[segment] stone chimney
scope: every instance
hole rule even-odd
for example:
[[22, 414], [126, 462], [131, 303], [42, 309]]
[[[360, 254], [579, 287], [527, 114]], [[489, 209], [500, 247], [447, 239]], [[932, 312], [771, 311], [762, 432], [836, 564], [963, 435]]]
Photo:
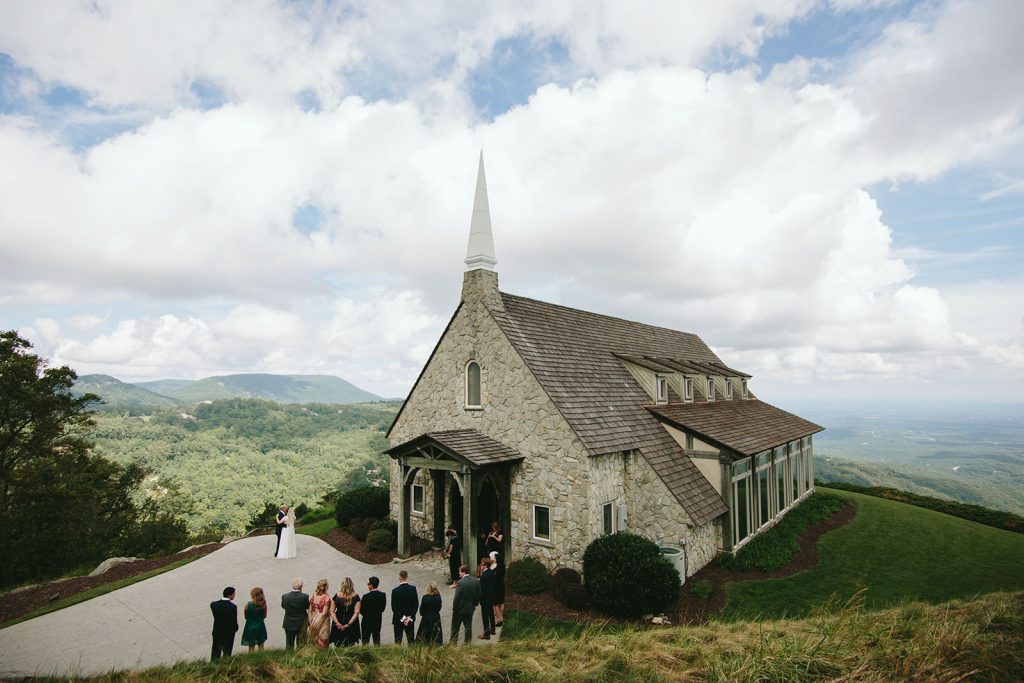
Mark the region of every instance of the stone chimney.
[[498, 288], [498, 274], [495, 267], [497, 262], [495, 255], [482, 151], [479, 162], [470, 233], [465, 261], [466, 267], [461, 297], [464, 302], [482, 300], [490, 309], [504, 310]]

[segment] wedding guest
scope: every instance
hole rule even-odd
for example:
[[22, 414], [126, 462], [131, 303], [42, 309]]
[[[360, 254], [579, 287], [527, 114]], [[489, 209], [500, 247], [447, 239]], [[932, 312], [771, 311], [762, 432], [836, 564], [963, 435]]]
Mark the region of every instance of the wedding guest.
[[417, 634], [417, 641], [424, 644], [443, 644], [443, 635], [440, 614], [442, 603], [442, 599], [436, 583], [432, 581], [427, 583], [427, 588], [420, 605], [420, 623]]
[[394, 641], [398, 646], [402, 644], [403, 634], [408, 644], [412, 644], [415, 637], [415, 617], [418, 607], [418, 596], [416, 588], [408, 583], [408, 572], [402, 569], [399, 573], [399, 583], [391, 592], [391, 602], [393, 615]]
[[334, 604], [328, 592], [328, 579], [319, 579], [314, 594], [310, 599], [307, 618], [307, 626], [309, 636], [320, 649], [326, 649], [330, 642], [331, 629], [333, 617]]
[[446, 534], [448, 537], [448, 543], [446, 549], [446, 556], [448, 560], [450, 581], [448, 585], [454, 587], [458, 579], [458, 569], [461, 564], [461, 551], [462, 541], [454, 525], [449, 525]]
[[250, 599], [244, 610], [244, 618], [245, 622], [240, 644], [248, 646], [248, 651], [251, 655], [258, 646], [260, 652], [264, 651], [264, 644], [268, 637], [265, 621], [268, 614], [268, 608], [263, 589], [259, 587], [253, 587], [250, 592]]
[[482, 569], [479, 580], [480, 590], [480, 603], [483, 632], [477, 639], [489, 640], [492, 635], [496, 635], [494, 608], [493, 610], [495, 590], [496, 573], [492, 566], [492, 561], [491, 557], [485, 557], [481, 563]]
[[505, 567], [503, 562], [499, 553], [492, 551], [490, 556], [495, 573], [494, 598], [495, 620], [495, 627], [501, 627], [503, 623], [505, 596]]
[[485, 540], [485, 554], [489, 556], [492, 552], [503, 553], [504, 549], [504, 534], [502, 525], [497, 521], [492, 521], [491, 530]]
[[212, 642], [211, 661], [217, 659], [222, 656], [229, 657], [232, 653], [234, 637], [238, 629], [237, 608], [233, 601], [235, 594], [235, 589], [229, 586], [222, 590], [222, 599], [211, 602], [210, 606], [214, 621], [212, 633]]
[[355, 645], [360, 643], [360, 626], [359, 622], [360, 606], [360, 597], [355, 591], [351, 578], [345, 577], [342, 582], [338, 592], [333, 598], [334, 606], [332, 621], [331, 642], [337, 645]]
[[281, 606], [285, 612], [282, 624], [286, 637], [286, 650], [294, 650], [296, 641], [301, 630], [306, 621], [310, 600], [308, 594], [302, 592], [303, 582], [302, 578], [295, 578], [292, 583], [292, 590], [282, 595]]
[[361, 605], [361, 621], [362, 641], [364, 645], [368, 644], [372, 636], [374, 645], [379, 645], [382, 622], [382, 616], [387, 604], [387, 598], [385, 593], [379, 589], [379, 577], [371, 576], [368, 580], [369, 591], [362, 596]]
[[469, 644], [472, 640], [472, 616], [480, 597], [480, 585], [478, 579], [470, 575], [468, 567], [464, 565], [459, 568], [460, 578], [455, 590], [453, 601], [453, 609], [450, 642], [455, 644], [458, 640], [458, 632], [460, 626], [464, 627], [464, 635], [463, 644]]

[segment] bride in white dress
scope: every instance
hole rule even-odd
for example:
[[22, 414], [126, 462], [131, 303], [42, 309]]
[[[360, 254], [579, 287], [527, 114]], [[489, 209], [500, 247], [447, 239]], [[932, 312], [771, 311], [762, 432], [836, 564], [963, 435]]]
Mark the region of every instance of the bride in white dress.
[[280, 547], [277, 556], [278, 559], [288, 559], [295, 558], [297, 554], [296, 548], [295, 527], [295, 517], [293, 512], [290, 508], [287, 514], [285, 523], [282, 529], [280, 541]]

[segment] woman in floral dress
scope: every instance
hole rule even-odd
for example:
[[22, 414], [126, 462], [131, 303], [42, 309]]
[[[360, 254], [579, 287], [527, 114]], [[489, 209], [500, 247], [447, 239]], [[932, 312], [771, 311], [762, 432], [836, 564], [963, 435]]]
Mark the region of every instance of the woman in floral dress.
[[320, 579], [317, 584], [315, 593], [310, 599], [308, 614], [308, 631], [309, 637], [320, 649], [326, 649], [329, 644], [334, 605], [328, 592], [328, 580]]

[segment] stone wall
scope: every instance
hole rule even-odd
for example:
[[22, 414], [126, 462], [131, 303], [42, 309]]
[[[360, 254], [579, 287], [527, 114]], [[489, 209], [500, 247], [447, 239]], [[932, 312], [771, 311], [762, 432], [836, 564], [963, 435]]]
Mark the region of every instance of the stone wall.
[[590, 491], [588, 506], [591, 512], [589, 528], [591, 536], [591, 540], [603, 534], [603, 506], [609, 502], [613, 503], [613, 521], [616, 515], [618, 505], [627, 503], [625, 479], [625, 469], [626, 465], [624, 459], [631, 456], [624, 456], [622, 452], [590, 457]]
[[[518, 451], [526, 460], [511, 469], [511, 520], [507, 530], [510, 547], [509, 561], [527, 555], [537, 557], [550, 566], [565, 564], [578, 565], [587, 543], [591, 540], [588, 491], [590, 468], [586, 451], [480, 300], [467, 300], [458, 312], [408, 400], [388, 438], [396, 446], [429, 431], [472, 428]], [[470, 359], [481, 363], [481, 409], [465, 408], [464, 369]], [[551, 509], [551, 544], [532, 540], [532, 504], [548, 505]], [[424, 519], [411, 518], [411, 528], [431, 530], [433, 522], [432, 498], [428, 498]], [[399, 467], [392, 461], [392, 515], [397, 519]]]
[[640, 453], [634, 452], [629, 458], [626, 470], [625, 483], [630, 531], [646, 537], [657, 543], [678, 547], [685, 544], [687, 549], [687, 574], [692, 575], [708, 563], [717, 554], [718, 544], [713, 521], [695, 528], [686, 512]]

